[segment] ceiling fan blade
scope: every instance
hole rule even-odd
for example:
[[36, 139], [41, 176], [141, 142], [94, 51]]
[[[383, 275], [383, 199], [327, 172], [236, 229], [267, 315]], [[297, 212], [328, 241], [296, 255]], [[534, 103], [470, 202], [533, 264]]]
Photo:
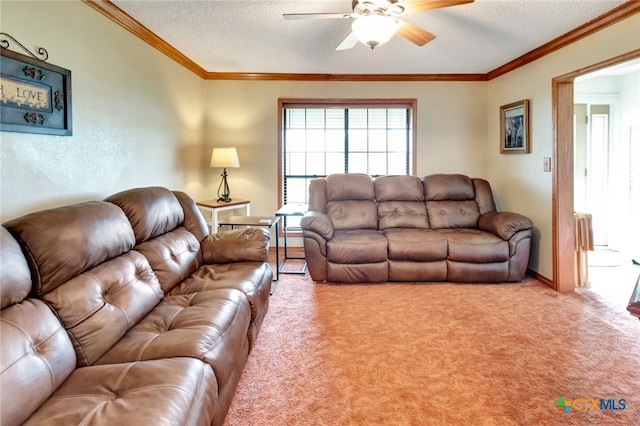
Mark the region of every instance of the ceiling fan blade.
[[293, 20], [316, 19], [338, 19], [351, 18], [353, 14], [349, 13], [302, 13], [298, 14], [284, 14], [282, 15], [285, 20]]
[[398, 5], [405, 9], [404, 10], [403, 15], [437, 9], [455, 6], [464, 4], [473, 3], [475, 0], [405, 0], [400, 2], [399, 0]]
[[336, 48], [335, 51], [342, 50], [347, 50], [353, 48], [358, 42], [358, 40], [355, 34], [356, 33], [351, 32]]
[[397, 34], [398, 34], [413, 43], [419, 46], [422, 46], [436, 38], [436, 36], [431, 33], [426, 31], [421, 28], [398, 19], [397, 21], [398, 25]]

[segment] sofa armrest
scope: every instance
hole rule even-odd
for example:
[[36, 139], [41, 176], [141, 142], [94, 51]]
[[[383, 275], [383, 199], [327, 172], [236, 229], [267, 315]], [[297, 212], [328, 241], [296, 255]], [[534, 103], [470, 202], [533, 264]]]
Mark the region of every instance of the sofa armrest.
[[315, 232], [327, 240], [330, 240], [333, 236], [334, 231], [334, 227], [332, 222], [328, 215], [324, 213], [315, 211], [308, 211], [305, 215], [301, 220], [301, 228], [304, 230], [309, 230]]
[[203, 254], [203, 260], [205, 264], [219, 264], [235, 262], [250, 261], [269, 262], [269, 252], [270, 234], [268, 230], [264, 228], [240, 228], [238, 229], [221, 231], [216, 234], [210, 235], [202, 241], [201, 245]]
[[530, 229], [533, 227], [532, 221], [528, 218], [517, 213], [509, 212], [491, 212], [480, 216], [478, 222], [478, 226], [481, 230], [493, 233], [505, 240], [509, 240], [513, 235], [520, 231]]

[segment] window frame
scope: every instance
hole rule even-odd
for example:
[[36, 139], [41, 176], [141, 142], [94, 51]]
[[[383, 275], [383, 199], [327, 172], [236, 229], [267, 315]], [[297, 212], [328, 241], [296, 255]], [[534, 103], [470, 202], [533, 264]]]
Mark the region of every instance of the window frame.
[[[391, 108], [406, 108], [411, 110], [411, 149], [409, 162], [411, 171], [410, 175], [416, 176], [417, 156], [417, 99], [402, 98], [384, 99], [365, 99], [335, 98], [327, 99], [305, 98], [278, 98], [277, 142], [278, 146], [277, 185], [278, 208], [283, 207], [283, 154], [283, 134], [284, 130], [283, 126], [284, 114], [285, 108], [292, 106], [300, 108]], [[301, 234], [299, 229], [288, 230], [288, 234], [293, 236]]]

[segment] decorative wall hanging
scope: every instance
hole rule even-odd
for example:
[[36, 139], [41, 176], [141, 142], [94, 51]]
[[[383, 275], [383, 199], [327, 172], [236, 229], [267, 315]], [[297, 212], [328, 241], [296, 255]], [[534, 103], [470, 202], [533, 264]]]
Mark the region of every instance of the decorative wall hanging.
[[[71, 92], [71, 71], [45, 62], [48, 57], [47, 51], [42, 47], [37, 50], [38, 57], [27, 49], [10, 35], [5, 33], [0, 33], [0, 130], [5, 131], [34, 133], [56, 135], [72, 135]], [[10, 41], [16, 44], [31, 56], [28, 56], [9, 50]]]
[[511, 153], [530, 153], [530, 147], [529, 112], [529, 100], [523, 100], [506, 105], [500, 107], [500, 137], [501, 139], [500, 152], [504, 154]]

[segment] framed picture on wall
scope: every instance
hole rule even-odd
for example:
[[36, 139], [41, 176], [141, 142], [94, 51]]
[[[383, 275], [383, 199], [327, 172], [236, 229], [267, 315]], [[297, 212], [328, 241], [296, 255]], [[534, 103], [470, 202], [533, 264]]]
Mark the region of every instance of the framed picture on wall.
[[4, 48], [0, 48], [0, 131], [20, 132], [67, 136], [72, 135], [71, 92], [71, 71], [45, 62]]
[[530, 147], [529, 110], [529, 100], [522, 100], [511, 104], [500, 106], [500, 152], [504, 154], [513, 153], [530, 153]]

